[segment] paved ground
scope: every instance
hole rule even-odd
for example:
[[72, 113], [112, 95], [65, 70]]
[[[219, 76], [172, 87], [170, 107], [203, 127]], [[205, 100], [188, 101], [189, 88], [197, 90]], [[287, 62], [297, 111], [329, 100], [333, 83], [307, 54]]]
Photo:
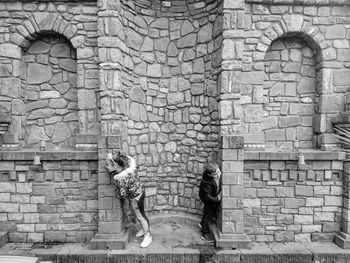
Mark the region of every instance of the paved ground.
[[30, 244], [8, 243], [0, 249], [0, 254], [30, 256], [36, 256], [44, 260], [49, 260], [60, 263], [85, 263], [135, 262], [166, 263], [175, 262], [180, 263], [185, 262], [190, 263], [194, 262], [229, 263], [237, 262], [254, 263], [268, 263], [272, 262], [277, 263], [299, 263], [303, 262], [318, 263], [341, 263], [350, 262], [350, 250], [345, 250], [341, 249], [332, 243], [320, 243], [254, 244], [252, 250], [218, 250], [211, 246], [205, 244], [201, 241], [199, 228], [178, 223], [159, 223], [153, 225], [152, 232], [154, 240], [152, 244], [144, 250], [138, 247], [143, 238], [132, 237], [125, 250], [88, 250], [88, 244]]

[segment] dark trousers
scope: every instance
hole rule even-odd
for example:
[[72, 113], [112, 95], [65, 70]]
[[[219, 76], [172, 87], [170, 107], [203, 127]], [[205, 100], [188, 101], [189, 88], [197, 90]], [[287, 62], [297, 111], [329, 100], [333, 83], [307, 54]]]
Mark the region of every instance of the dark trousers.
[[209, 225], [212, 218], [217, 215], [217, 213], [219, 206], [219, 202], [207, 202], [209, 203], [204, 203], [204, 209], [202, 219], [200, 225], [201, 223], [202, 229], [202, 235], [209, 234], [210, 232]]

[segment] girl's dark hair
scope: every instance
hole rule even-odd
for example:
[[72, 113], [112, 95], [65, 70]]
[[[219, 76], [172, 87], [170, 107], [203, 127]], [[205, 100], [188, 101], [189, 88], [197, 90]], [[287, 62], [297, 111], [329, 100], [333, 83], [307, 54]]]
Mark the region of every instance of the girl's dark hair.
[[212, 177], [213, 175], [219, 167], [217, 163], [210, 163], [206, 165], [204, 172], [205, 175], [208, 176]]
[[125, 155], [127, 154], [121, 151], [118, 151], [113, 157], [113, 159], [116, 163], [124, 168], [130, 167], [129, 166], [129, 159], [127, 155]]

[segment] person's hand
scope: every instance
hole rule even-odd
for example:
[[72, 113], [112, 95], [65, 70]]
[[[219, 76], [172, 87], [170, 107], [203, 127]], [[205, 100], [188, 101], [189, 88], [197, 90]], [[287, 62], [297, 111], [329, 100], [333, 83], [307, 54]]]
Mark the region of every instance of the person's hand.
[[217, 197], [219, 202], [220, 201], [222, 200], [222, 192], [220, 192]]

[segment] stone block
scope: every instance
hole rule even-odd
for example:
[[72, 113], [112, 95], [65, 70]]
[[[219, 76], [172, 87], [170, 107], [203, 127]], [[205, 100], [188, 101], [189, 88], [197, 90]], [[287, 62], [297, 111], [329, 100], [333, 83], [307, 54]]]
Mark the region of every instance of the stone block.
[[314, 215], [314, 221], [317, 222], [329, 221], [332, 222], [334, 221], [334, 213], [332, 212], [315, 212]]
[[44, 241], [47, 242], [65, 242], [66, 240], [66, 232], [64, 231], [46, 231], [44, 235]]
[[236, 44], [234, 40], [230, 39], [224, 39], [222, 45], [222, 59], [225, 60], [232, 60], [236, 58]]
[[257, 191], [258, 197], [275, 197], [275, 190], [273, 189], [258, 189]]
[[[2, 78], [1, 81], [1, 86], [0, 95], [5, 95], [6, 97], [17, 98], [19, 97], [19, 91], [20, 83], [18, 78], [8, 77], [6, 78]], [[4, 101], [3, 103], [2, 101], [3, 105], [5, 105]]]
[[350, 82], [350, 70], [346, 69], [339, 69], [341, 70], [336, 70], [334, 73], [334, 85], [345, 86], [349, 84]]
[[42, 243], [44, 240], [44, 234], [42, 233], [28, 233], [27, 240], [28, 242], [33, 243]]
[[17, 45], [8, 43], [5, 43], [0, 45], [0, 52], [2, 55], [2, 56], [14, 59], [20, 59], [21, 57], [21, 47]]
[[285, 162], [283, 161], [270, 161], [270, 169], [273, 170], [284, 170], [285, 168]]
[[64, 123], [60, 123], [57, 125], [56, 126], [52, 136], [52, 141], [53, 143], [57, 143], [62, 142], [70, 138], [72, 134], [72, 132], [69, 126]]
[[249, 105], [244, 108], [244, 118], [246, 122], [253, 123], [258, 123], [262, 121], [264, 113], [262, 106], [263, 105]]
[[52, 68], [47, 65], [38, 64], [34, 63], [29, 63], [27, 67], [27, 76], [28, 76], [27, 80], [28, 84], [40, 84], [48, 82], [51, 78], [52, 76]]
[[333, 39], [341, 39], [345, 37], [346, 31], [345, 27], [342, 25], [332, 25], [327, 27], [326, 30], [325, 38], [328, 40]]
[[242, 72], [242, 78], [241, 80], [242, 84], [255, 85], [262, 85], [266, 77], [265, 72], [261, 71], [253, 71], [249, 72]]
[[266, 141], [284, 141], [285, 139], [285, 130], [281, 129], [269, 129], [271, 130], [267, 130], [265, 134], [266, 134]]
[[323, 94], [320, 96], [319, 107], [320, 107], [319, 110], [320, 113], [336, 113], [341, 112], [345, 110], [344, 105], [345, 101], [345, 97], [341, 94], [337, 95], [338, 94]]
[[222, 202], [222, 208], [225, 209], [236, 209], [241, 208], [241, 205], [239, 200], [241, 199], [238, 198], [223, 198], [221, 202]]
[[23, 233], [13, 232], [8, 234], [8, 241], [13, 242], [18, 242], [23, 243], [27, 242], [27, 233]]
[[224, 0], [223, 2], [223, 6], [224, 10], [229, 9], [244, 9], [244, 1], [242, 0], [238, 0], [234, 1], [230, 0]]
[[306, 206], [319, 207], [323, 207], [324, 205], [324, 198], [314, 197], [308, 197], [310, 198], [306, 198]]
[[197, 39], [197, 34], [193, 33], [190, 34], [180, 38], [177, 42], [177, 47], [180, 48], [192, 47], [195, 46]]
[[340, 196], [325, 196], [325, 206], [335, 206], [340, 207], [342, 206], [342, 202], [343, 198]]
[[313, 104], [309, 104], [291, 103], [290, 105], [290, 109], [289, 113], [293, 115], [310, 115], [314, 114], [315, 110], [314, 111], [314, 106]]
[[289, 116], [283, 117], [283, 116], [279, 118], [279, 126], [280, 128], [284, 128], [296, 126], [300, 124], [301, 122], [301, 120], [299, 116]]
[[276, 187], [276, 197], [294, 197], [294, 187]]
[[121, 136], [108, 136], [107, 139], [107, 148], [112, 149], [120, 149], [121, 147]]
[[331, 170], [331, 166], [332, 162], [330, 161], [313, 161], [312, 164], [312, 169], [315, 170], [323, 170], [323, 171], [327, 170]]
[[81, 89], [79, 90], [78, 91], [78, 105], [79, 109], [83, 110], [84, 109], [95, 109], [96, 107], [96, 95], [94, 90], [87, 90]]
[[295, 188], [295, 195], [298, 196], [312, 196], [314, 195], [313, 188], [312, 186], [298, 186], [298, 184]]

